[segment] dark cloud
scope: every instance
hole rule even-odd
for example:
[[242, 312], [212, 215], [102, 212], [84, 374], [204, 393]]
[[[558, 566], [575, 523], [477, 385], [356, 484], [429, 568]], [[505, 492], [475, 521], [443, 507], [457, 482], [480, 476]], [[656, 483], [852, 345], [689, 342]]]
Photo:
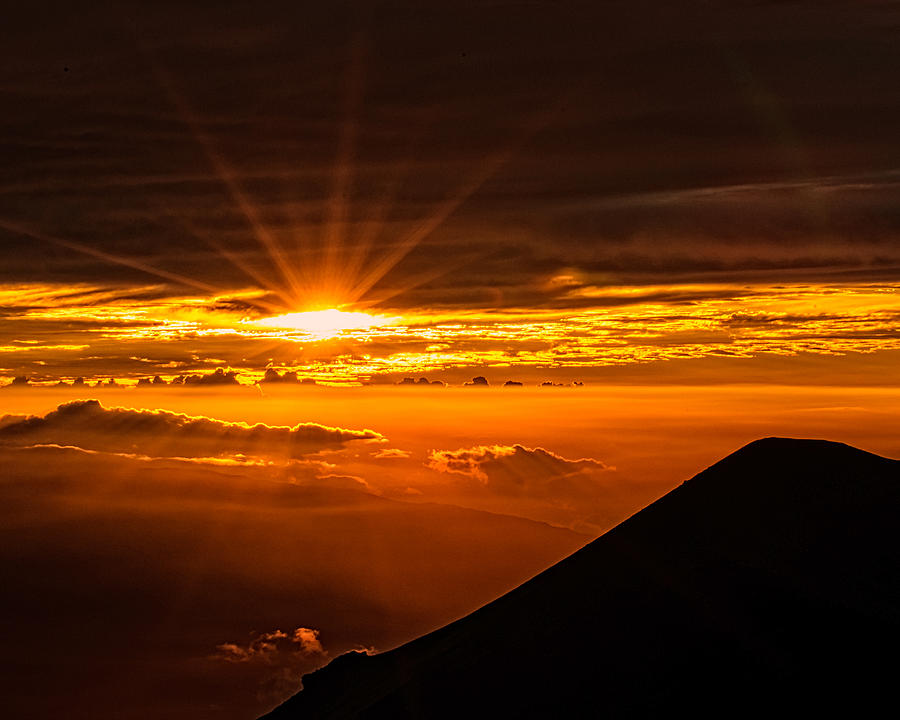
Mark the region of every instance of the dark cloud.
[[301, 378], [296, 371], [285, 370], [284, 372], [280, 373], [273, 368], [267, 368], [261, 381], [260, 382], [264, 384], [284, 384], [293, 385], [297, 384], [310, 385], [315, 385], [316, 381], [310, 378]]
[[349, 430], [305, 422], [289, 428], [259, 424], [234, 423], [158, 410], [146, 410], [103, 407], [98, 400], [84, 400], [64, 404], [43, 416], [5, 416], [0, 419], [0, 444], [19, 446], [53, 444], [108, 452], [127, 453], [152, 457], [224, 457], [247, 456], [293, 458], [324, 450], [337, 449], [354, 440], [373, 441], [385, 440], [380, 434], [371, 430]]
[[237, 378], [237, 372], [230, 370], [227, 371], [222, 368], [218, 368], [209, 374], [194, 374], [183, 376], [180, 380], [187, 385], [196, 385], [205, 386], [214, 385], [236, 385], [240, 384]]
[[[372, 289], [372, 297], [407, 288], [388, 302], [394, 306], [564, 306], [567, 299], [536, 289], [565, 266], [628, 283], [668, 274], [704, 279], [711, 273], [763, 273], [806, 278], [841, 271], [897, 279], [896, 167], [900, 167], [896, 34], [899, 22], [893, 2], [673, 3], [645, 0], [596, 3], [451, 3], [429, 2], [336, 3], [314, 9], [281, 2], [217, 12], [199, 4], [129, 3], [102, 11], [51, 3], [36, 10], [20, 3], [6, 19], [17, 32], [1, 50], [4, 160], [0, 175], [0, 218], [30, 224], [45, 234], [224, 289], [259, 284], [260, 277], [279, 285], [289, 284], [257, 233], [260, 222], [292, 266], [318, 278], [328, 263], [325, 239], [342, 235], [337, 265], [350, 274], [404, 251], [405, 238], [480, 174], [485, 181]], [[81, 280], [117, 285], [147, 284], [147, 271], [3, 229], [2, 279]], [[253, 313], [254, 304], [225, 294], [217, 308]], [[358, 97], [347, 95], [353, 60], [360, 63]], [[228, 183], [235, 183], [256, 214], [247, 218]], [[336, 209], [336, 179], [343, 171], [346, 205]], [[533, 133], [537, 108], [555, 108]], [[508, 150], [509, 160], [488, 171], [489, 159]], [[351, 119], [355, 130], [349, 143], [342, 131]], [[509, 137], [527, 138], [513, 148]]]

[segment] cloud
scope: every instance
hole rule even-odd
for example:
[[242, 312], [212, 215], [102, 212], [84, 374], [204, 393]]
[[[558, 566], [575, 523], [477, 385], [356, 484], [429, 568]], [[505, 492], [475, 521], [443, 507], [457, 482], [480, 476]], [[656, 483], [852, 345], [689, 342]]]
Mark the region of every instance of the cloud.
[[131, 453], [152, 457], [206, 458], [247, 456], [260, 457], [295, 458], [327, 449], [336, 449], [353, 440], [382, 441], [384, 437], [372, 430], [351, 430], [304, 422], [293, 427], [228, 422], [200, 416], [192, 416], [160, 410], [105, 408], [98, 400], [81, 400], [64, 404], [43, 416], [5, 416], [0, 419], [0, 443], [15, 446], [55, 444], [105, 452]]
[[323, 656], [327, 655], [319, 639], [320, 631], [305, 627], [297, 627], [291, 634], [278, 630], [258, 634], [254, 633], [246, 644], [228, 643], [219, 644], [211, 658], [232, 663], [258, 662], [268, 664], [279, 664], [295, 655], [308, 656]]
[[368, 482], [363, 478], [358, 476], [329, 473], [314, 475], [308, 477], [296, 478], [295, 483], [310, 487], [320, 487], [335, 490], [339, 489], [354, 490], [368, 492], [373, 489]]
[[214, 372], [207, 374], [185, 375], [182, 380], [184, 384], [191, 385], [236, 385], [240, 384], [237, 378], [237, 373], [231, 370], [227, 371], [221, 368], [217, 368]]
[[319, 630], [302, 627], [297, 627], [291, 638], [292, 642], [300, 647], [302, 652], [309, 654], [326, 654], [319, 640]]
[[256, 697], [271, 704], [280, 702], [301, 687], [301, 677], [329, 658], [319, 639], [319, 630], [306, 627], [297, 627], [291, 634], [278, 630], [262, 633], [253, 633], [246, 645], [230, 642], [217, 645], [216, 652], [207, 658], [214, 662], [240, 666], [262, 672]]
[[479, 446], [453, 451], [431, 451], [426, 466], [438, 472], [463, 476], [479, 484], [492, 493], [501, 495], [562, 500], [595, 497], [602, 487], [602, 473], [613, 469], [602, 462], [591, 458], [571, 460], [540, 447], [530, 448], [518, 444], [512, 445]]
[[272, 368], [268, 368], [265, 372], [264, 376], [260, 382], [269, 384], [274, 383], [299, 384], [314, 384], [314, 381], [300, 379], [296, 371], [287, 371], [280, 373], [276, 370]]
[[410, 457], [410, 452], [396, 448], [386, 448], [378, 451], [373, 455], [373, 459], [406, 459]]

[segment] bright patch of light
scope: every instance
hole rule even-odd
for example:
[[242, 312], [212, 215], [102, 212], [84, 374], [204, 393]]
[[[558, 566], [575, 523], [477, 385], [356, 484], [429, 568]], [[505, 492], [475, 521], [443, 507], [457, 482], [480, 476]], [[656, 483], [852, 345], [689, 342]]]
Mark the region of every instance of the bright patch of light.
[[255, 322], [257, 326], [268, 328], [275, 328], [298, 331], [322, 338], [332, 337], [346, 331], [363, 330], [391, 324], [399, 319], [386, 316], [372, 315], [361, 312], [351, 312], [334, 309], [291, 313], [263, 319]]

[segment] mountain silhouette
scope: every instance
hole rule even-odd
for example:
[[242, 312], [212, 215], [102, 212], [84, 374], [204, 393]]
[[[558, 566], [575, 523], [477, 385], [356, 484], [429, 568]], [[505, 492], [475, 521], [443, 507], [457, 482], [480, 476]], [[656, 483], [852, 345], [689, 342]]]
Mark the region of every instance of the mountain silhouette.
[[893, 707], [900, 633], [900, 576], [898, 562], [900, 463], [835, 442], [770, 438], [751, 443], [694, 477], [579, 551], [504, 596], [456, 622], [381, 655], [351, 653], [304, 677], [304, 689], [265, 717], [269, 720], [304, 718], [521, 718], [646, 717], [674, 713], [722, 717], [871, 711], [884, 702]]

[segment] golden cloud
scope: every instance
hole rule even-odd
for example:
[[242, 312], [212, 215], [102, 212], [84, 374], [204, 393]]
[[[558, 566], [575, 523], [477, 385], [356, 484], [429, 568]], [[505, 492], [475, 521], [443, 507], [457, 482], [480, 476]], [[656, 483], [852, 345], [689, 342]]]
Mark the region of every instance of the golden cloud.
[[292, 427], [226, 421], [159, 410], [104, 407], [98, 400], [80, 400], [64, 404], [43, 416], [5, 416], [0, 419], [0, 443], [13, 446], [54, 445], [78, 447], [87, 450], [136, 454], [152, 457], [206, 458], [229, 457], [262, 457], [295, 458], [329, 449], [337, 449], [352, 441], [385, 441], [384, 437], [371, 429], [353, 430], [303, 422]]

